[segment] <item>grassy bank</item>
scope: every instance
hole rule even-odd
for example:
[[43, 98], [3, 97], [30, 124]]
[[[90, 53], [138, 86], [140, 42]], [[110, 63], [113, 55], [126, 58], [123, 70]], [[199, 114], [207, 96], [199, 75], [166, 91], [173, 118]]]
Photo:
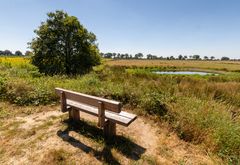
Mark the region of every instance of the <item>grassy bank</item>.
[[240, 61], [216, 61], [196, 60], [143, 60], [140, 59], [136, 60], [110, 60], [106, 61], [108, 65], [112, 66], [116, 66], [135, 67], [159, 67], [169, 69], [167, 68], [175, 69], [173, 68], [184, 69], [199, 69], [204, 70], [209, 69], [219, 71], [232, 71], [239, 72], [240, 70]]
[[[58, 99], [54, 93], [54, 87], [60, 87], [70, 89], [85, 93], [121, 101], [127, 106], [139, 113], [157, 117], [160, 121], [168, 122], [173, 130], [176, 131], [181, 138], [192, 143], [203, 145], [208, 152], [216, 153], [230, 163], [239, 163], [240, 159], [240, 78], [240, 74], [236, 72], [234, 73], [223, 74], [218, 76], [188, 76], [156, 75], [147, 70], [138, 69], [130, 70], [124, 67], [113, 64], [106, 66], [102, 65], [94, 69], [94, 71], [86, 75], [75, 77], [57, 76], [51, 77], [40, 74], [35, 67], [29, 64], [27, 60], [19, 63], [2, 61], [0, 65], [0, 95], [1, 99], [20, 105], [29, 105], [52, 104], [56, 103]], [[176, 68], [182, 68], [177, 65]]]

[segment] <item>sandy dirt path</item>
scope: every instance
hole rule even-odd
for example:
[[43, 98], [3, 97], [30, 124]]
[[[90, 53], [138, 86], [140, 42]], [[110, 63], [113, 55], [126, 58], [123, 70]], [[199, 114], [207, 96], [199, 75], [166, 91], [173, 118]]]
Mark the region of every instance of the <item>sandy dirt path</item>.
[[175, 133], [170, 131], [165, 125], [145, 117], [138, 117], [129, 127], [117, 126], [117, 133], [116, 144], [112, 145], [105, 144], [100, 129], [96, 127], [97, 118], [84, 113], [80, 115], [83, 121], [77, 129], [72, 127], [67, 121], [68, 115], [57, 111], [58, 107], [49, 108], [45, 106], [46, 111], [23, 116], [18, 116], [6, 120], [0, 129], [0, 164], [87, 164], [221, 164], [220, 160], [207, 154], [201, 147], [182, 141]]

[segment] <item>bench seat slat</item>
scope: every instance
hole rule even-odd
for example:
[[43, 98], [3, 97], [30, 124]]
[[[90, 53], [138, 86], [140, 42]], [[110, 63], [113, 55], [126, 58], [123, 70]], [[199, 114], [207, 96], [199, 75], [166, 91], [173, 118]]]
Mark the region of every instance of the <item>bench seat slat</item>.
[[59, 97], [61, 94], [61, 92], [64, 92], [65, 97], [68, 99], [78, 102], [86, 104], [97, 107], [99, 101], [104, 103], [104, 107], [109, 110], [115, 112], [119, 113], [121, 111], [122, 105], [121, 103], [116, 101], [102, 98], [85, 94], [72, 91], [60, 88], [55, 88], [56, 93]]
[[[111, 111], [105, 110], [105, 118], [109, 120], [111, 120], [121, 125], [126, 126], [127, 126], [133, 122], [137, 117], [136, 115], [132, 114], [122, 111], [120, 113], [116, 113]], [[66, 102], [66, 104], [75, 108], [79, 109], [84, 112], [91, 114], [95, 116], [98, 116], [98, 108], [96, 107], [91, 106], [74, 101], [67, 99]]]
[[105, 115], [107, 119], [111, 120], [121, 125], [127, 126], [131, 124], [136, 118], [137, 117], [132, 118], [128, 118], [124, 116], [121, 116], [121, 112], [118, 114], [107, 111], [105, 111]]
[[131, 119], [131, 118], [135, 118], [136, 116], [137, 115], [133, 114], [123, 111], [122, 112], [121, 110], [120, 115]]

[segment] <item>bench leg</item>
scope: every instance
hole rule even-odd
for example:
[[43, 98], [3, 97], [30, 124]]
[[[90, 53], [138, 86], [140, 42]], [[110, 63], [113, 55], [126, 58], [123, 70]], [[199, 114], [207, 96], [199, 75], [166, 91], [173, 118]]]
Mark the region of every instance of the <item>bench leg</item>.
[[108, 120], [108, 121], [105, 122], [104, 129], [104, 136], [106, 139], [110, 139], [116, 135], [116, 123], [112, 122]]
[[72, 107], [69, 111], [69, 119], [75, 121], [79, 121], [80, 119], [80, 115], [79, 110], [77, 110], [73, 108]]

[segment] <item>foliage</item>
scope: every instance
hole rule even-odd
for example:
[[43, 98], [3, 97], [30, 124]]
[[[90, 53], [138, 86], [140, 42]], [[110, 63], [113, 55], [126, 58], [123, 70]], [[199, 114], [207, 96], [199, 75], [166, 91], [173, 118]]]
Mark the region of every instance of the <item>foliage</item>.
[[20, 52], [19, 50], [15, 52], [16, 57], [17, 56], [19, 56], [23, 55], [21, 51]]
[[237, 163], [240, 159], [240, 120], [233, 120], [231, 111], [233, 110], [233, 107], [224, 105], [220, 103], [217, 103], [212, 100], [203, 100], [193, 97], [185, 97], [178, 99], [176, 103], [170, 112], [175, 113], [175, 124], [174, 126], [182, 139], [196, 143], [201, 143], [203, 142], [208, 149], [216, 152], [222, 157], [233, 163]]
[[13, 55], [13, 53], [9, 50], [3, 50], [5, 51], [0, 51], [0, 55]]
[[[141, 59], [135, 60], [129, 60], [123, 59], [125, 60], [110, 60], [106, 61], [106, 64], [112, 66], [121, 66], [129, 68], [139, 68], [137, 69], [154, 68], [161, 69], [165, 68], [165, 70], [173, 69], [174, 68], [180, 70], [193, 70], [198, 71], [211, 70], [211, 72], [216, 71], [231, 71], [240, 72], [240, 71], [239, 67], [240, 63], [239, 61], [227, 61], [229, 62], [223, 61], [217, 61], [189, 60], [170, 60], [172, 61], [164, 60], [145, 60]], [[218, 72], [221, 73], [223, 72]]]
[[200, 59], [200, 55], [194, 55], [191, 57], [195, 60], [199, 60]]
[[163, 116], [167, 114], [167, 107], [165, 103], [164, 97], [165, 97], [163, 93], [155, 91], [147, 93], [141, 97], [141, 101], [140, 102], [143, 109], [144, 107], [144, 111], [145, 109], [147, 113], [154, 115], [158, 115]]
[[1, 94], [5, 93], [6, 91], [5, 87], [6, 79], [4, 77], [0, 77], [0, 97], [1, 99]]
[[32, 56], [34, 54], [30, 51], [26, 51], [25, 54], [25, 56]]
[[224, 60], [227, 61], [231, 59], [228, 57], [222, 57], [221, 60], [224, 61]]
[[213, 56], [207, 57], [209, 56], [203, 56], [203, 59], [199, 56], [201, 55], [189, 55], [189, 59], [187, 55], [181, 55], [181, 54], [176, 58], [173, 56], [166, 56], [166, 57], [155, 55], [150, 54], [146, 54], [146, 58], [143, 57], [145, 56], [141, 53], [136, 54], [134, 55], [127, 53], [113, 53], [107, 52], [109, 53], [100, 53], [103, 58], [114, 59], [143, 59], [160, 60], [187, 60], [185, 59], [191, 60], [224, 60], [239, 61], [240, 59], [231, 59], [228, 57], [222, 57], [221, 59], [217, 59]]
[[185, 58], [180, 54], [178, 57], [179, 60], [181, 60]]
[[144, 57], [143, 56], [143, 54], [142, 53], [139, 53], [135, 54], [135, 57], [136, 59]]
[[[121, 101], [126, 106], [136, 110], [142, 114], [156, 116], [169, 123], [173, 130], [177, 132], [180, 138], [191, 143], [198, 144], [205, 146], [206, 151], [215, 153], [233, 164], [237, 164], [240, 159], [240, 110], [239, 112], [240, 104], [240, 73], [236, 72], [234, 73], [230, 72], [216, 76], [211, 75], [205, 76], [186, 76], [158, 75], [151, 72], [153, 68], [147, 68], [143, 69], [136, 68], [128, 69], [122, 66], [97, 66], [91, 73], [81, 76], [70, 77], [62, 75], [58, 75], [51, 77], [40, 74], [36, 68], [30, 64], [28, 60], [16, 58], [6, 58], [2, 57], [0, 65], [0, 93], [1, 99], [13, 103], [20, 105], [30, 105], [51, 104], [56, 103], [58, 99], [54, 92], [54, 87], [60, 87], [102, 97]], [[165, 66], [157, 69], [171, 69], [173, 68]], [[6, 61], [11, 67], [4, 65]]]
[[96, 43], [96, 36], [81, 25], [77, 18], [73, 16], [70, 16], [62, 11], [57, 11], [54, 13], [52, 12], [47, 14], [48, 18], [45, 23], [44, 21], [41, 25], [35, 32], [37, 35], [37, 37], [31, 41], [31, 47], [33, 51], [32, 63], [38, 67], [39, 71], [50, 75], [59, 74], [68, 74], [66, 75], [75, 74], [82, 74], [87, 72], [91, 70], [93, 66], [99, 64], [100, 60], [99, 52]]

